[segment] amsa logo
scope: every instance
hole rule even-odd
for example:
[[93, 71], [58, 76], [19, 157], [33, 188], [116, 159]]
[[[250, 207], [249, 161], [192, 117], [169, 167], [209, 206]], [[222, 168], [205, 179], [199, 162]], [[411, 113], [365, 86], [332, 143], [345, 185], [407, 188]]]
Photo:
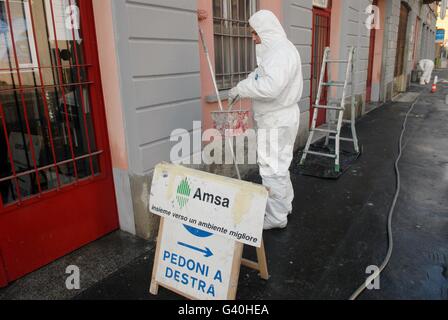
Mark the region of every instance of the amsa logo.
[[186, 206], [190, 199], [191, 191], [191, 187], [186, 177], [184, 180], [182, 180], [177, 189], [176, 199], [179, 206], [182, 209]]
[[[197, 200], [211, 205], [219, 206], [225, 208], [230, 208], [230, 200], [229, 198], [204, 191], [200, 188], [197, 188], [192, 198], [193, 200]], [[177, 188], [176, 199], [178, 204], [181, 209], [185, 208], [189, 202], [191, 198], [192, 193], [192, 189], [190, 183], [186, 177], [185, 179], [181, 181]]]

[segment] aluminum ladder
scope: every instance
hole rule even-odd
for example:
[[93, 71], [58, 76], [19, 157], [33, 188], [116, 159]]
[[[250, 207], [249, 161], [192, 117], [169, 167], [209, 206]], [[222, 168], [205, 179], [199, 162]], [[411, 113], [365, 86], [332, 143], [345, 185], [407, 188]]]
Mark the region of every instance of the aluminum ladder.
[[[308, 155], [311, 155], [335, 159], [335, 171], [339, 173], [341, 169], [340, 162], [340, 141], [346, 141], [353, 142], [356, 153], [359, 153], [359, 146], [356, 129], [356, 115], [354, 86], [353, 82], [355, 78], [354, 75], [355, 70], [354, 66], [355, 52], [355, 48], [350, 46], [348, 60], [330, 60], [330, 48], [327, 47], [324, 53], [322, 67], [316, 101], [314, 108], [314, 113], [309, 137], [301, 160], [300, 165], [304, 165]], [[311, 151], [310, 148], [316, 132], [322, 132], [326, 134], [325, 146], [328, 146], [330, 140], [335, 140], [335, 154]], [[320, 103], [324, 87], [330, 88], [335, 87], [343, 88], [342, 96], [340, 100], [329, 101], [326, 105], [321, 105]], [[343, 64], [347, 64], [345, 81], [332, 81], [329, 65], [334, 63]], [[333, 116], [327, 123], [328, 127], [326, 129], [316, 128], [319, 110], [327, 110], [327, 120], [329, 115]], [[351, 86], [351, 120], [344, 120], [344, 115], [346, 108], [345, 103], [347, 96], [347, 87]], [[344, 124], [350, 124], [352, 133], [352, 138], [341, 137], [341, 131]], [[325, 75], [327, 71], [329, 81], [325, 82]]]

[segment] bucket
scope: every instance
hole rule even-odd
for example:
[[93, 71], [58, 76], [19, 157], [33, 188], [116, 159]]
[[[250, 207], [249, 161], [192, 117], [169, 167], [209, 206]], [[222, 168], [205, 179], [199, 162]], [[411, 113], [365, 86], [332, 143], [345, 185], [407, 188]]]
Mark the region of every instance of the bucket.
[[211, 113], [212, 118], [215, 129], [219, 131], [223, 137], [234, 137], [242, 135], [249, 129], [250, 121], [249, 122], [250, 112], [247, 110], [237, 110], [233, 111], [216, 111]]

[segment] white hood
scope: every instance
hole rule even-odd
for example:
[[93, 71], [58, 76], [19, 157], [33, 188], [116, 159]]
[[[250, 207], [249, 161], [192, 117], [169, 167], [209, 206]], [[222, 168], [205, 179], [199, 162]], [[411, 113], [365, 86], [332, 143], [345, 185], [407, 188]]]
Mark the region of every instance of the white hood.
[[[261, 44], [257, 46], [258, 67], [254, 72], [249, 75], [247, 79], [242, 81], [237, 85], [236, 90], [241, 98], [253, 98], [253, 107], [255, 115], [262, 115], [282, 110], [285, 114], [285, 118], [278, 113], [277, 114], [280, 118], [284, 118], [291, 121], [287, 111], [291, 108], [298, 108], [297, 104], [301, 99], [303, 88], [303, 80], [300, 55], [296, 47], [288, 39], [285, 31], [276, 16], [270, 11], [263, 10], [256, 13], [250, 18], [249, 22], [252, 28], [257, 32], [261, 39]], [[270, 115], [272, 119], [277, 119], [278, 117]], [[298, 119], [291, 119], [294, 123]], [[277, 125], [281, 122], [277, 120]]]
[[249, 23], [251, 27], [255, 30], [262, 40], [261, 44], [256, 46], [258, 63], [261, 63], [264, 57], [264, 54], [270, 49], [274, 48], [277, 43], [281, 41], [287, 40], [287, 35], [277, 17], [270, 11], [265, 10], [261, 10], [256, 13], [250, 18]]

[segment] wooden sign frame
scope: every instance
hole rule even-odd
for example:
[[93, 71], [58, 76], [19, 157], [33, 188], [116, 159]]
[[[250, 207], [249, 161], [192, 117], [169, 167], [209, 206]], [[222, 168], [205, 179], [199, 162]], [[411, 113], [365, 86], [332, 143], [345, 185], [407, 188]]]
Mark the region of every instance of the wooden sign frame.
[[[260, 248], [256, 248], [257, 258], [257, 262], [252, 261], [242, 258], [243, 252], [244, 244], [237, 242], [235, 244], [231, 273], [230, 278], [230, 283], [227, 298], [229, 300], [235, 300], [238, 287], [241, 265], [245, 266], [251, 269], [258, 271], [261, 279], [268, 280], [270, 278], [268, 270], [267, 261], [265, 250], [264, 241], [262, 241]], [[171, 291], [190, 300], [198, 300], [176, 289], [172, 288], [157, 281], [157, 274], [159, 266], [161, 242], [164, 229], [165, 218], [161, 218], [160, 222], [155, 255], [151, 279], [150, 292], [153, 295], [158, 295], [160, 286]]]

